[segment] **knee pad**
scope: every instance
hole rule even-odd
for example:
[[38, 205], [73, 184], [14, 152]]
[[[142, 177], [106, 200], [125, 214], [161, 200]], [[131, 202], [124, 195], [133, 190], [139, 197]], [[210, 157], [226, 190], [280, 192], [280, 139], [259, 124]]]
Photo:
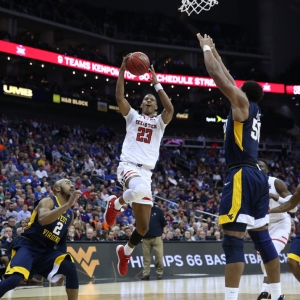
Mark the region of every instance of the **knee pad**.
[[140, 200], [144, 198], [148, 193], [147, 192], [148, 187], [144, 184], [138, 184], [133, 191], [132, 196], [133, 196], [135, 200]]
[[240, 262], [245, 262], [244, 257], [244, 240], [241, 238], [236, 237], [225, 234], [222, 242], [222, 246], [226, 257], [226, 264]]
[[260, 253], [262, 260], [265, 264], [278, 257], [278, 254], [272, 241], [269, 234], [268, 229], [260, 231], [255, 231], [249, 230], [248, 233], [249, 235], [252, 239], [256, 250]]
[[135, 229], [132, 234], [130, 238], [130, 243], [134, 245], [135, 246], [137, 246], [139, 243], [143, 238], [143, 236], [138, 233], [136, 229]]
[[144, 179], [140, 177], [135, 177], [130, 180], [128, 188], [132, 190], [132, 197], [136, 200], [140, 200], [145, 197], [148, 196], [149, 192], [151, 193], [150, 185]]
[[58, 269], [58, 274], [64, 274], [62, 275], [66, 276], [66, 288], [69, 289], [77, 289], [79, 288], [79, 284], [77, 272], [75, 264], [71, 261], [66, 259], [61, 263], [59, 270]]

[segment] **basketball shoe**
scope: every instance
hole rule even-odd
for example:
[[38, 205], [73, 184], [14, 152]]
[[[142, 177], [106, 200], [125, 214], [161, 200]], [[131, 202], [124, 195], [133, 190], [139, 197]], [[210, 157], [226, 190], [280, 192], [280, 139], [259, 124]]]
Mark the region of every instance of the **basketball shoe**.
[[[125, 255], [124, 251], [124, 247], [123, 245], [119, 245], [118, 247], [117, 245], [116, 251], [118, 258], [118, 266], [117, 264], [119, 274], [122, 276], [125, 276], [127, 272], [128, 268], [129, 261], [131, 257], [131, 255]], [[280, 298], [279, 300], [281, 300]]]
[[271, 295], [268, 294], [268, 292], [260, 292], [262, 293], [258, 296], [257, 300], [264, 300], [271, 299]]
[[109, 201], [107, 203], [106, 210], [104, 214], [104, 218], [109, 227], [110, 226], [114, 225], [115, 221], [117, 216], [120, 211], [121, 210], [116, 210], [114, 204], [117, 199], [117, 197], [113, 195], [109, 197]]

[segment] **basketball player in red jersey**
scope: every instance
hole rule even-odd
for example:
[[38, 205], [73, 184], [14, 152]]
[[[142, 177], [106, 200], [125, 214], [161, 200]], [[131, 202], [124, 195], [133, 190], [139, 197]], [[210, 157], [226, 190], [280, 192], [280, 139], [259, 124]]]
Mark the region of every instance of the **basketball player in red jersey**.
[[124, 97], [124, 77], [128, 55], [124, 60], [121, 66], [116, 88], [116, 100], [121, 113], [124, 117], [126, 121], [126, 136], [122, 148], [121, 161], [119, 164], [117, 172], [118, 179], [125, 191], [122, 197], [118, 198], [111, 196], [108, 202], [105, 214], [105, 220], [110, 227], [115, 223], [115, 219], [121, 208], [126, 203], [131, 203], [136, 221], [136, 228], [132, 234], [129, 241], [125, 246], [120, 245], [116, 248], [118, 259], [118, 271], [121, 276], [126, 275], [131, 254], [148, 230], [153, 203], [151, 189], [151, 176], [159, 155], [159, 150], [161, 141], [166, 125], [172, 120], [174, 109], [170, 99], [157, 79], [153, 66], [150, 69], [152, 76], [151, 80], [164, 108], [163, 112], [155, 117], [154, 115], [157, 108], [157, 100], [153, 94], [147, 94], [144, 98], [141, 105], [142, 113], [141, 115], [136, 112]]

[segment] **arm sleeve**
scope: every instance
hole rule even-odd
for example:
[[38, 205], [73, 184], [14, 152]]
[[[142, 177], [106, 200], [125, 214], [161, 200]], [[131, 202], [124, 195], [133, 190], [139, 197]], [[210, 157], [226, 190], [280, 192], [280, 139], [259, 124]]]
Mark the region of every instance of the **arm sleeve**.
[[67, 239], [67, 235], [68, 231], [66, 231], [64, 235], [62, 237], [59, 242], [56, 246], [56, 248], [57, 250], [63, 252], [61, 253], [66, 253], [67, 251], [67, 247], [66, 243]]

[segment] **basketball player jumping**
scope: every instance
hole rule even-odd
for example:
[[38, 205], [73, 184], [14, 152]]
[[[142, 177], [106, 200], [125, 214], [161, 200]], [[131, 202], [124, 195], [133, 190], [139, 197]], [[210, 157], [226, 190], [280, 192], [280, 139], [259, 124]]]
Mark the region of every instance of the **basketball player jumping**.
[[[291, 229], [291, 217], [286, 213], [269, 214], [269, 224], [268, 229], [272, 240], [278, 254], [284, 249], [288, 240]], [[287, 202], [292, 196], [288, 190], [286, 184], [282, 181], [274, 177], [269, 176], [268, 178], [270, 198], [269, 205], [270, 209], [280, 206], [280, 204]], [[271, 298], [269, 294], [269, 283], [266, 271], [264, 267], [263, 262], [261, 262], [262, 269], [264, 274], [264, 279], [262, 287], [261, 292], [257, 300], [267, 299]], [[268, 176], [269, 170], [267, 162], [261, 159], [258, 159], [258, 165]], [[290, 211], [293, 213], [297, 211], [297, 207]]]
[[257, 103], [263, 99], [263, 89], [255, 82], [247, 80], [240, 89], [237, 88], [233, 79], [224, 65], [214, 46], [212, 39], [206, 35], [202, 37], [198, 32], [197, 36], [204, 53], [204, 59], [207, 71], [221, 91], [231, 101], [231, 109], [227, 121], [224, 125], [225, 143], [225, 153], [228, 170], [221, 198], [219, 224], [223, 226], [224, 236], [222, 245], [226, 257], [225, 278], [225, 300], [237, 300], [240, 280], [244, 267], [244, 257], [243, 240], [246, 228], [253, 241], [256, 249], [260, 254], [265, 266], [269, 280], [272, 299], [277, 300], [285, 299], [281, 296], [280, 269], [278, 254], [270, 237], [268, 230], [269, 217], [268, 212], [269, 196], [268, 181], [267, 177], [257, 165], [258, 148], [261, 124], [260, 119], [261, 114]]
[[28, 279], [31, 270], [53, 282], [59, 282], [62, 276], [66, 276], [66, 291], [68, 296], [68, 300], [78, 300], [78, 288], [79, 286], [77, 273], [73, 258], [66, 251], [66, 244], [68, 228], [72, 223], [73, 217], [73, 212], [70, 208], [81, 195], [81, 191], [75, 191], [74, 187], [70, 181], [66, 179], [62, 179], [54, 183], [54, 195], [39, 201], [33, 212], [29, 223], [24, 232], [17, 241], [12, 252], [12, 258], [6, 270], [5, 275], [6, 279], [0, 282], [0, 298], [8, 291], [14, 289], [22, 281]]
[[118, 258], [118, 271], [121, 276], [127, 275], [128, 263], [132, 252], [148, 231], [151, 211], [153, 205], [151, 189], [151, 176], [159, 155], [160, 144], [166, 125], [172, 120], [174, 109], [169, 98], [158, 81], [153, 66], [151, 66], [152, 79], [152, 83], [159, 96], [164, 108], [163, 112], [155, 118], [154, 114], [157, 109], [157, 101], [154, 95], [148, 94], [145, 96], [141, 104], [142, 114], [138, 114], [130, 105], [124, 97], [124, 77], [128, 55], [123, 61], [121, 66], [116, 88], [116, 100], [121, 113], [124, 117], [126, 121], [126, 135], [123, 146], [117, 173], [118, 179], [125, 190], [122, 197], [118, 198], [111, 196], [105, 212], [105, 220], [110, 227], [115, 223], [115, 219], [121, 208], [126, 203], [131, 203], [136, 220], [136, 228], [133, 232], [128, 243], [124, 246], [119, 245], [116, 250]]
[[[288, 262], [287, 262], [289, 267], [296, 279], [300, 282], [300, 224], [298, 224], [297, 229], [297, 234], [293, 241], [292, 242], [289, 252], [288, 257]], [[286, 202], [277, 207], [273, 208], [270, 210], [270, 214], [275, 213], [282, 213], [290, 211], [295, 208], [297, 208], [297, 206], [300, 202], [300, 185], [298, 185], [297, 189], [294, 195]]]

